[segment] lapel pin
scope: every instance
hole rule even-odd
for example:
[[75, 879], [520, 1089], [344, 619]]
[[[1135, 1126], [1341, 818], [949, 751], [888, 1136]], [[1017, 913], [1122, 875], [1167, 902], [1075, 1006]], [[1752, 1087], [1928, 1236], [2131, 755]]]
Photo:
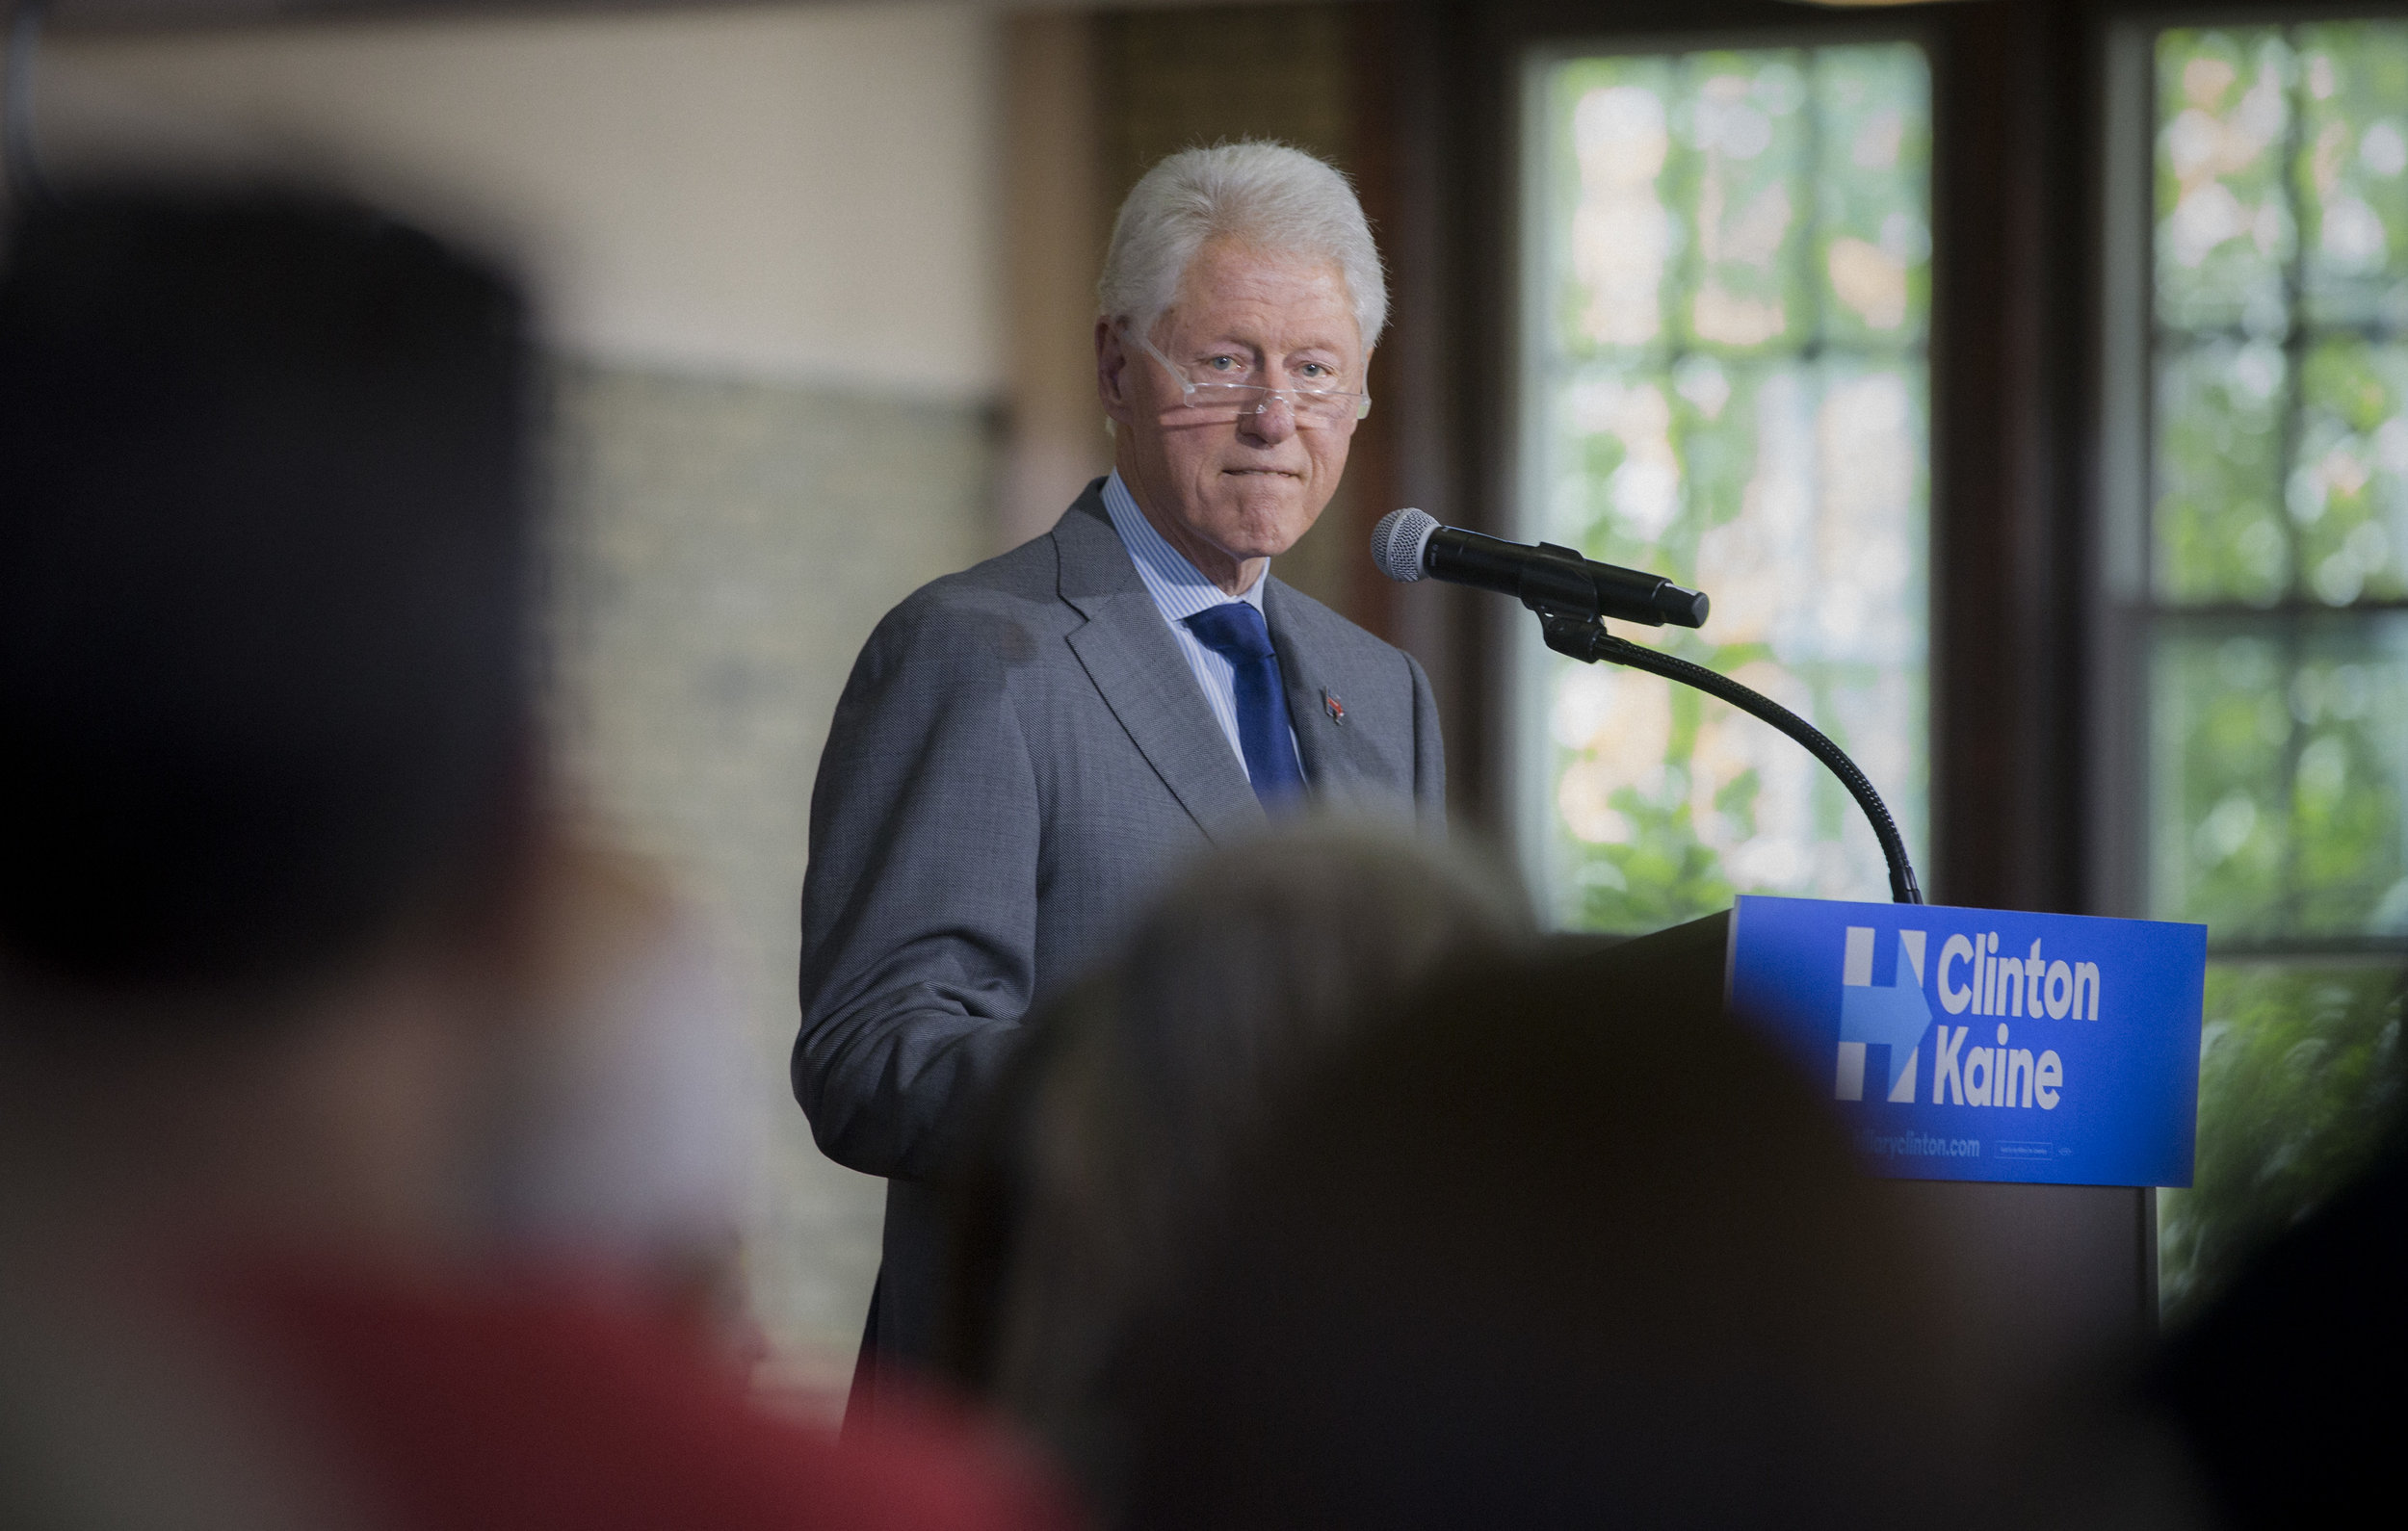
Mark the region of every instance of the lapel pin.
[[1346, 710], [1342, 699], [1333, 692], [1324, 688], [1322, 694], [1325, 710], [1332, 720], [1343, 725], [1346, 720]]

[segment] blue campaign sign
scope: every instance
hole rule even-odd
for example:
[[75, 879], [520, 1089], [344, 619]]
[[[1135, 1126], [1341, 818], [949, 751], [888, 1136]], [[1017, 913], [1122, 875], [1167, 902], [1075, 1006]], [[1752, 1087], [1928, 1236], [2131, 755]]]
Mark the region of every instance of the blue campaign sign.
[[2206, 949], [2205, 926], [1921, 905], [1853, 903], [1745, 895], [1732, 916], [1727, 997], [1731, 1013], [1771, 1029], [1832, 1092], [1877, 1174], [1912, 1179], [2186, 1187], [2191, 1181]]

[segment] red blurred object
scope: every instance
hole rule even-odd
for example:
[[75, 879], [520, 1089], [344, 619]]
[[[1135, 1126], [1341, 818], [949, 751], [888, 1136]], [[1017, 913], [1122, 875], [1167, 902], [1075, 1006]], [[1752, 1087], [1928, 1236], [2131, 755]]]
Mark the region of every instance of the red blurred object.
[[544, 1280], [468, 1285], [415, 1284], [353, 1274], [278, 1277], [241, 1284], [236, 1303], [246, 1328], [265, 1342], [293, 1396], [383, 1519], [407, 1527], [610, 1530], [614, 1528], [844, 1528], [848, 1531], [1064, 1531], [1079, 1524], [1066, 1497], [1036, 1465], [967, 1416], [932, 1409], [883, 1413], [875, 1428], [835, 1436], [767, 1412], [682, 1328], [572, 1283]]

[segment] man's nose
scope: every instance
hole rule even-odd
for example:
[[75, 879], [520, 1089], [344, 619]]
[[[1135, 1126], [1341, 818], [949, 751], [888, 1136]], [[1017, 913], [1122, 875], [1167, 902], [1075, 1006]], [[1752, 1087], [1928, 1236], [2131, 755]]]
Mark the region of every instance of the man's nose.
[[1239, 432], [1247, 439], [1273, 446], [1296, 434], [1297, 428], [1295, 404], [1284, 393], [1267, 391], [1258, 409], [1241, 414], [1239, 418]]

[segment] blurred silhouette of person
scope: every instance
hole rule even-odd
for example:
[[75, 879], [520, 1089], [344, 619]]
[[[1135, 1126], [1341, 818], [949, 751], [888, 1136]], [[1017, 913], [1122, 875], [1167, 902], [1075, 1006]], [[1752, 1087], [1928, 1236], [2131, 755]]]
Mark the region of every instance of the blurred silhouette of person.
[[1915, 1229], [1860, 1176], [1842, 1129], [1772, 1044], [1721, 1016], [1711, 951], [1694, 1002], [1663, 987], [1657, 943], [1460, 966], [1390, 1023], [1358, 1028], [1286, 1103], [1183, 1240], [1186, 1275], [1133, 1331], [1111, 1386], [1133, 1429], [1125, 1525], [1284, 1528], [1978, 1525], [2010, 1486], [1992, 1477]]
[[2392, 1459], [2408, 1417], [2396, 1382], [2408, 1364], [2408, 1320], [2401, 1311], [2408, 1287], [2408, 1123], [2395, 1123], [2381, 1153], [2356, 1181], [2255, 1258], [2206, 1312], [2166, 1343], [2148, 1389], [2181, 1436], [2221, 1522], [2238, 1530], [2377, 1521], [2397, 1492]]
[[1514, 948], [1534, 936], [1518, 891], [1435, 847], [1371, 824], [1334, 821], [1235, 846], [1199, 863], [1146, 913], [1112, 963], [1039, 1019], [1004, 1089], [992, 1134], [967, 1187], [949, 1350], [964, 1378], [1050, 1443], [1101, 1499], [1110, 1499], [1119, 1465], [1119, 1433], [1099, 1393], [1103, 1368], [1124, 1325], [1170, 1278], [1176, 1232], [1212, 1194], [1263, 1118], [1358, 1029], [1387, 1024], [1448, 959]]
[[537, 363], [518, 289], [486, 264], [369, 210], [300, 192], [87, 188], [21, 211], [0, 263], [0, 1348], [83, 1388], [134, 1375], [155, 1408], [114, 1414], [0, 1381], [0, 1464], [31, 1463], [38, 1483], [0, 1490], [0, 1510], [70, 1523], [432, 1526], [1036, 1526], [1058, 1518], [1045, 1489], [969, 1431], [903, 1423], [851, 1448], [755, 1409], [725, 1367], [617, 1288], [655, 1246], [678, 1244], [680, 1199], [720, 1219], [722, 1153], [670, 1164], [695, 1110], [647, 1094], [681, 1045], [662, 1029], [679, 1002], [638, 999], [612, 1024], [576, 978], [674, 945], [642, 934], [644, 898], [607, 894], [546, 806], [533, 682]]

